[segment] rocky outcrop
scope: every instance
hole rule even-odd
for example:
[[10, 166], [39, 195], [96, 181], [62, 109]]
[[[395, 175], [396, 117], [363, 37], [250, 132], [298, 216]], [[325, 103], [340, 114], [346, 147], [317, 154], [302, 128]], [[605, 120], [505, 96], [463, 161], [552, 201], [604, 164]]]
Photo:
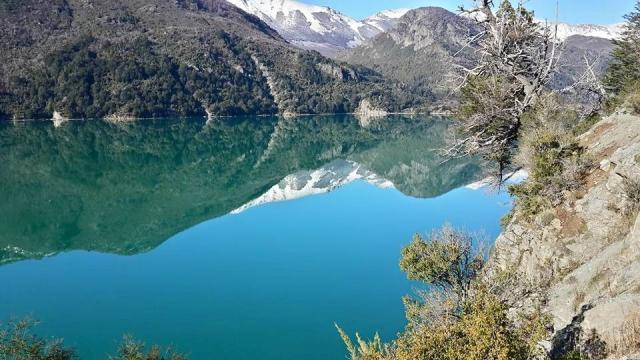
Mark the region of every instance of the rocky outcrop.
[[[637, 350], [640, 333], [640, 221], [638, 215], [638, 205], [629, 192], [630, 184], [640, 180], [640, 117], [619, 113], [602, 121], [579, 139], [587, 152], [600, 166], [589, 175], [584, 186], [566, 196], [559, 206], [540, 215], [534, 220], [524, 220], [516, 216], [497, 240], [490, 264], [491, 270], [505, 270], [520, 274], [519, 286], [512, 299], [515, 307], [525, 308], [538, 299], [545, 299], [542, 303], [552, 316], [556, 336], [578, 331], [605, 342], [610, 356], [621, 356]], [[530, 284], [537, 284], [533, 289]]]
[[389, 114], [387, 111], [383, 109], [375, 107], [368, 99], [363, 99], [358, 107], [355, 112], [355, 115], [359, 122], [362, 127], [368, 127], [374, 119], [383, 117]]
[[69, 121], [69, 119], [65, 117], [60, 113], [58, 111], [54, 111], [53, 113], [52, 120], [55, 128], [62, 126], [65, 122]]

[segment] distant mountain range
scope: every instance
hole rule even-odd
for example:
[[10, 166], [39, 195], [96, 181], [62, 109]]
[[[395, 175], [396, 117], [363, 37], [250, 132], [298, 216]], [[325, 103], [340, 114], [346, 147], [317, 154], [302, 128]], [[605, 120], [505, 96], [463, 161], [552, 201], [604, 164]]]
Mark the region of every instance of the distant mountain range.
[[[249, 114], [282, 114], [347, 113], [365, 109], [375, 112], [421, 111], [441, 108], [451, 90], [450, 69], [456, 62], [474, 62], [472, 48], [461, 51], [470, 33], [477, 31], [473, 22], [441, 8], [387, 10], [360, 22], [328, 7], [314, 6], [291, 0], [114, 0], [107, 2], [79, 0], [25, 0], [0, 2], [0, 106], [0, 119], [51, 118], [104, 118], [121, 119], [147, 117], [244, 115]], [[594, 53], [593, 44], [602, 55], [604, 69], [611, 45], [606, 38], [614, 38], [620, 34], [620, 26], [576, 26], [560, 25], [562, 37], [577, 33], [600, 36], [598, 42], [583, 40], [563, 65], [570, 73], [560, 77], [566, 83], [581, 64], [581, 52]], [[343, 61], [336, 61], [306, 49], [314, 49]]]
[[[394, 9], [383, 11], [363, 20], [356, 20], [329, 7], [323, 6], [309, 5], [302, 2], [291, 0], [227, 0], [241, 9], [260, 18], [281, 34], [285, 39], [302, 48], [316, 50], [327, 56], [334, 56], [340, 50], [358, 47], [366, 44], [368, 40], [394, 28], [400, 22], [400, 18], [412, 9]], [[563, 40], [575, 35], [604, 38], [611, 40], [619, 37], [622, 31], [622, 24], [604, 25], [578, 24], [558, 23], [558, 37]]]
[[324, 55], [333, 56], [339, 50], [359, 46], [371, 38], [393, 27], [397, 21], [407, 10], [391, 10], [382, 12], [362, 21], [351, 18], [329, 7], [312, 5], [292, 0], [227, 0], [232, 4], [245, 11], [258, 17], [281, 34], [285, 39], [302, 48], [320, 51]]
[[[393, 28], [375, 37], [361, 46], [341, 51], [336, 58], [351, 64], [366, 66], [380, 73], [389, 79], [396, 80], [408, 88], [413, 94], [428, 93], [435, 97], [431, 109], [445, 111], [455, 108], [456, 97], [451, 95], [460, 81], [456, 65], [471, 67], [477, 60], [477, 55], [473, 48], [468, 45], [468, 39], [480, 30], [475, 21], [438, 7], [423, 7], [408, 12], [400, 18]], [[552, 82], [552, 88], [562, 89], [571, 84], [585, 69], [584, 56], [596, 64], [595, 69], [600, 75], [608, 65], [613, 44], [609, 38], [617, 38], [620, 33], [619, 26], [592, 26], [559, 24], [558, 29], [559, 38], [563, 40], [562, 57], [559, 69]], [[608, 38], [587, 36], [591, 34], [609, 37]], [[587, 35], [571, 35], [575, 33], [583, 33]]]

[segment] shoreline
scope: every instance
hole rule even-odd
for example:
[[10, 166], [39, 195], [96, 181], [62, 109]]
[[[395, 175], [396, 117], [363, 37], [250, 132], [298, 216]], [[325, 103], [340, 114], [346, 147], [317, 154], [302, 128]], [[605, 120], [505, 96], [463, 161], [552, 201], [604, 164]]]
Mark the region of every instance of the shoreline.
[[[56, 121], [60, 122], [75, 121], [102, 121], [114, 123], [129, 123], [141, 120], [154, 120], [177, 119], [204, 119], [206, 120], [238, 118], [243, 117], [275, 117], [288, 119], [295, 117], [335, 116], [348, 115], [355, 116], [362, 115], [361, 113], [353, 112], [347, 113], [329, 113], [307, 114], [296, 114], [292, 115], [276, 114], [231, 115], [213, 116], [212, 117], [202, 116], [148, 117], [126, 117], [121, 120], [115, 120], [109, 116], [100, 118], [66, 118], [62, 119], [56, 118], [32, 118], [10, 119], [0, 119], [0, 123], [40, 122], [45, 122]], [[386, 114], [378, 117], [384, 117], [396, 115], [414, 116], [423, 115], [435, 117], [451, 117], [454, 115], [446, 112], [389, 112]]]

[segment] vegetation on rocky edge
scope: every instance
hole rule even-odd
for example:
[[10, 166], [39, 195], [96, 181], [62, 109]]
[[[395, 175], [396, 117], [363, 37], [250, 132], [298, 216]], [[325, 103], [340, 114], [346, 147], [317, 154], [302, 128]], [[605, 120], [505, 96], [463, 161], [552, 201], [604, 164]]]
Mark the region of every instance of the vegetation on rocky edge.
[[481, 359], [529, 359], [543, 352], [537, 343], [548, 335], [548, 319], [539, 312], [527, 314], [510, 314], [508, 304], [501, 299], [501, 285], [507, 282], [506, 274], [498, 280], [488, 281], [479, 275], [487, 257], [477, 246], [477, 240], [467, 233], [446, 226], [432, 233], [427, 239], [416, 236], [411, 244], [403, 249], [400, 265], [410, 279], [422, 282], [426, 287], [417, 296], [404, 298], [408, 324], [404, 331], [393, 341], [384, 345], [377, 334], [372, 341], [363, 340], [357, 333], [355, 345], [344, 331], [338, 328], [352, 360], [398, 360], [421, 359], [446, 360]]

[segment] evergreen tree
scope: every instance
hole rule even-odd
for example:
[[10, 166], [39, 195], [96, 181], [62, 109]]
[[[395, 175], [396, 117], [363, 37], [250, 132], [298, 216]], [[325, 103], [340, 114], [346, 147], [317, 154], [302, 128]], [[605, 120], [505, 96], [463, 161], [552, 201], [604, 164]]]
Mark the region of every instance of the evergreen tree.
[[613, 53], [613, 61], [604, 79], [605, 83], [609, 90], [616, 94], [623, 92], [630, 87], [640, 82], [640, 1], [638, 1], [633, 11], [625, 16], [626, 22], [625, 28], [622, 39], [615, 42], [616, 48]]

